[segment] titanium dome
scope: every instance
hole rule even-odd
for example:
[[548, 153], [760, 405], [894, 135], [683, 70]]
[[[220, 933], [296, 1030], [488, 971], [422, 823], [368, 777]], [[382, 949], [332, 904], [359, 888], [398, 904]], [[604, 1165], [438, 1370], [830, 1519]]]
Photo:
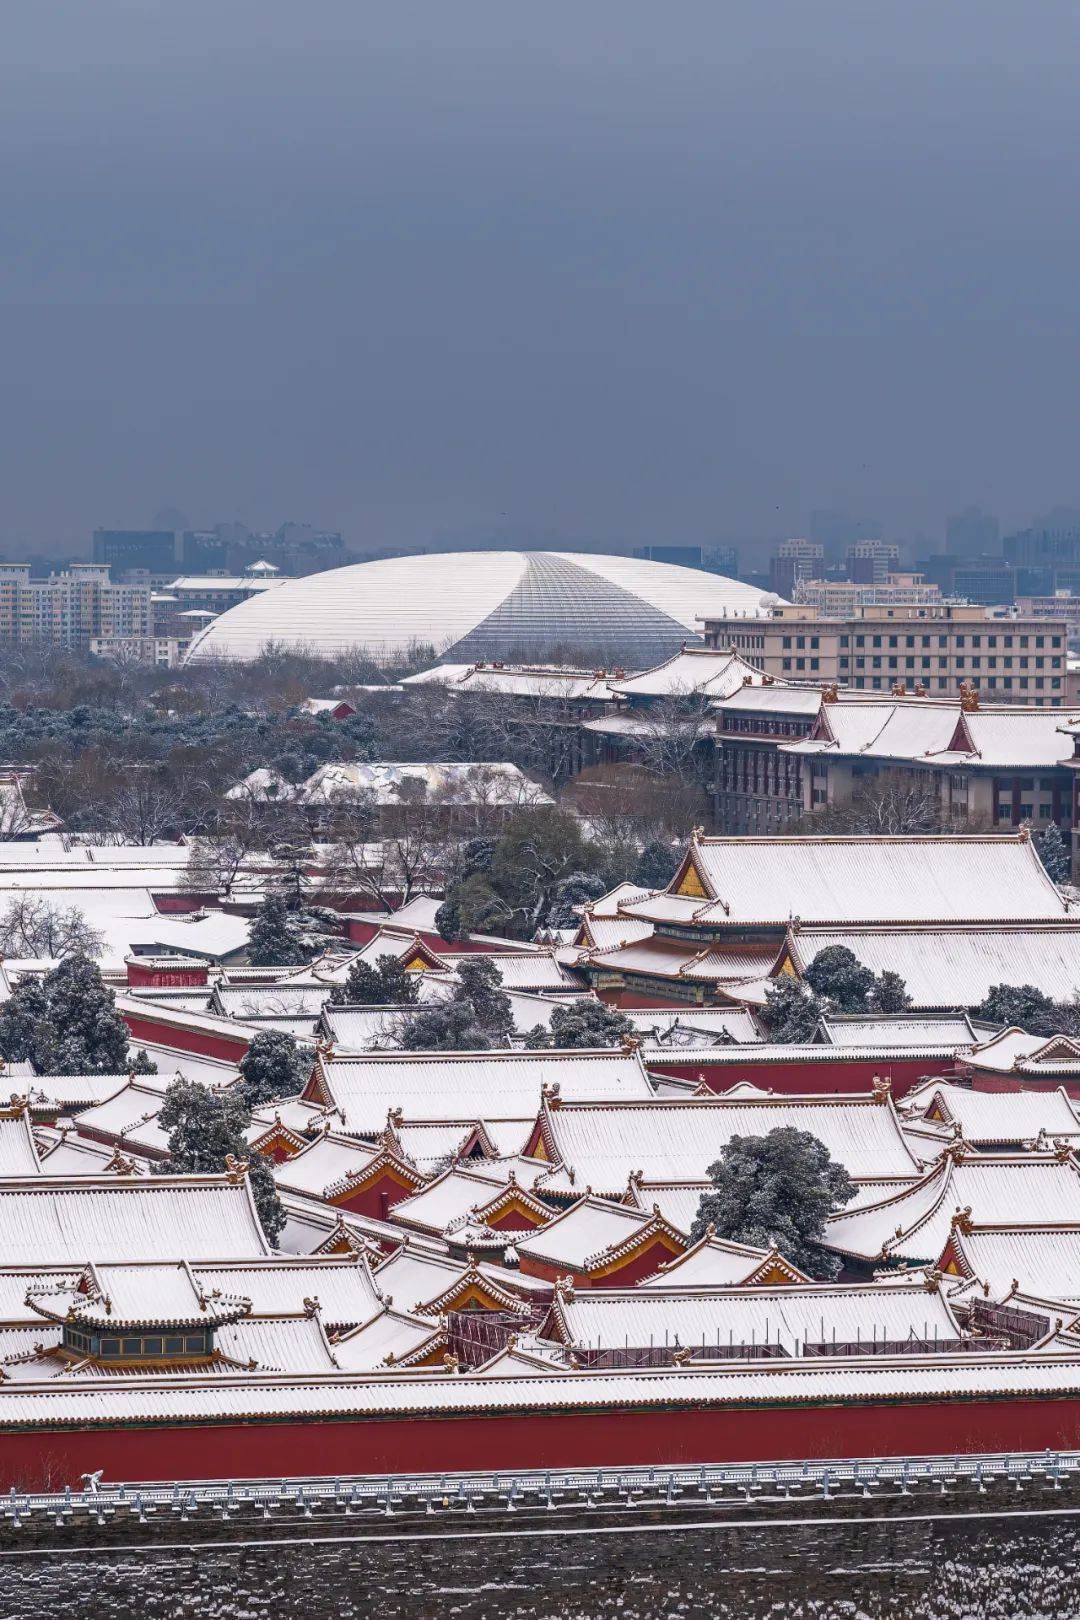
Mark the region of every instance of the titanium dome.
[[487, 551], [427, 554], [360, 563], [291, 581], [224, 612], [197, 637], [187, 654], [187, 662], [251, 661], [269, 644], [293, 646], [327, 658], [360, 648], [376, 658], [399, 658], [418, 646], [432, 646], [437, 656], [463, 662], [478, 660], [538, 661], [564, 651], [640, 669], [661, 660], [688, 643], [701, 643], [699, 618], [735, 614], [755, 617], [767, 612], [766, 593], [745, 584], [704, 571], [620, 556], [534, 552]]

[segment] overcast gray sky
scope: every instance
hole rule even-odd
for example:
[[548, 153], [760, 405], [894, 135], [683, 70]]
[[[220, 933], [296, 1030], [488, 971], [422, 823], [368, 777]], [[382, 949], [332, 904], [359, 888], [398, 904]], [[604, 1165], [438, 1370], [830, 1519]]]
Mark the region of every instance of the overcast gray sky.
[[592, 543], [760, 538], [803, 532], [817, 506], [878, 516], [886, 532], [939, 534], [946, 511], [979, 500], [1015, 527], [1037, 509], [1080, 501], [1076, 409], [1080, 326], [1080, 7], [1063, 0], [384, 0], [6, 0], [0, 56], [0, 229], [3, 233], [0, 544], [83, 543], [94, 524], [141, 525], [169, 503], [200, 524], [232, 516], [262, 527], [293, 517], [343, 529], [355, 548], [503, 531]]

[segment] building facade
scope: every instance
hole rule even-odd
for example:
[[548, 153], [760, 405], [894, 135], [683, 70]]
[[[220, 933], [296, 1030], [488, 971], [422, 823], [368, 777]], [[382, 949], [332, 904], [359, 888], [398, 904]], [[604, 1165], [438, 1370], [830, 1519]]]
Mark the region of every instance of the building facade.
[[[819, 682], [888, 693], [899, 684], [935, 696], [959, 696], [961, 686], [971, 686], [991, 703], [1022, 703], [1061, 708], [1066, 704], [1067, 627], [1063, 619], [992, 615], [985, 607], [952, 602], [921, 605], [866, 605], [848, 617], [831, 617], [807, 606], [782, 604], [754, 623], [753, 661], [772, 678]], [[704, 619], [706, 645], [725, 649], [749, 629], [745, 621], [734, 617]]]
[[863, 606], [931, 605], [942, 603], [941, 588], [918, 573], [890, 573], [880, 583], [858, 583], [854, 580], [800, 580], [795, 587], [794, 600], [799, 605], [811, 606], [824, 615], [841, 617], [854, 616]]
[[151, 592], [148, 586], [114, 583], [107, 566], [90, 563], [75, 563], [71, 568], [42, 581], [30, 578], [30, 564], [0, 564], [0, 640], [24, 643], [39, 641], [89, 651], [92, 638], [146, 637], [151, 634]]
[[781, 543], [770, 560], [770, 588], [779, 595], [789, 599], [793, 596], [795, 586], [800, 579], [821, 577], [824, 573], [825, 549], [820, 543], [803, 538], [792, 538]]

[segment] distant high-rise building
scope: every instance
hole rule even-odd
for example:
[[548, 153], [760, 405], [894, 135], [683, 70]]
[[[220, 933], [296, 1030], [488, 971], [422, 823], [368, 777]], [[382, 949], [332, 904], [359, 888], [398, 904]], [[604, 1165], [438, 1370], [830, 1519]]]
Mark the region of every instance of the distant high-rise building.
[[789, 600], [793, 598], [796, 584], [801, 579], [820, 578], [824, 572], [824, 548], [822, 544], [805, 538], [796, 537], [781, 542], [770, 560], [770, 587], [777, 594]]
[[899, 547], [896, 543], [879, 540], [861, 540], [848, 547], [846, 555], [847, 575], [852, 582], [860, 584], [883, 584], [889, 575], [897, 571], [900, 557]]
[[170, 530], [118, 530], [99, 528], [94, 531], [92, 541], [92, 562], [110, 568], [120, 578], [131, 569], [142, 569], [151, 574], [167, 574], [174, 569], [177, 561], [176, 534]]
[[976, 505], [971, 505], [948, 517], [946, 525], [946, 552], [958, 556], [990, 556], [998, 554], [1000, 549], [1000, 531], [997, 517]]
[[831, 510], [816, 510], [811, 513], [809, 531], [810, 539], [822, 545], [829, 561], [841, 560], [847, 548], [859, 541], [877, 538], [880, 533], [880, 525], [873, 520], [857, 518], [843, 512]]
[[179, 565], [185, 572], [200, 573], [223, 571], [228, 567], [228, 543], [217, 530], [203, 531], [188, 530], [181, 535]]
[[738, 578], [740, 565], [739, 550], [733, 545], [717, 545], [703, 548], [701, 555], [701, 566], [704, 570]]
[[702, 564], [702, 551], [699, 545], [648, 544], [634, 548], [632, 553], [635, 558], [685, 567], [700, 568]]

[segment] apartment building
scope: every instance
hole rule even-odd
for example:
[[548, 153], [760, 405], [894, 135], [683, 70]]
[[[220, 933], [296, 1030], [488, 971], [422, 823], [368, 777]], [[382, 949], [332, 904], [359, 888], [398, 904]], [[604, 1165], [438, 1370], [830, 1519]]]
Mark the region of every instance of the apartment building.
[[94, 637], [148, 637], [151, 632], [151, 592], [149, 586], [113, 583], [108, 565], [78, 562], [63, 572], [44, 579], [30, 579], [30, 564], [0, 564], [0, 640], [20, 642], [44, 641], [63, 646], [88, 650]]
[[776, 679], [813, 681], [888, 693], [899, 687], [937, 697], [959, 695], [962, 687], [974, 688], [987, 702], [1062, 707], [1066, 704], [1067, 625], [1064, 620], [1021, 615], [997, 616], [986, 607], [964, 603], [866, 604], [847, 616], [830, 616], [804, 604], [780, 604], [750, 625], [739, 616], [703, 620], [705, 644], [722, 650], [736, 644], [735, 637], [751, 632], [759, 644], [747, 653], [759, 668]]
[[854, 579], [840, 580], [808, 579], [799, 581], [795, 588], [794, 601], [799, 604], [812, 607], [827, 617], [852, 617], [862, 606], [909, 605], [929, 605], [943, 602], [941, 590], [937, 584], [928, 582], [921, 573], [892, 573], [879, 583], [860, 583]]

